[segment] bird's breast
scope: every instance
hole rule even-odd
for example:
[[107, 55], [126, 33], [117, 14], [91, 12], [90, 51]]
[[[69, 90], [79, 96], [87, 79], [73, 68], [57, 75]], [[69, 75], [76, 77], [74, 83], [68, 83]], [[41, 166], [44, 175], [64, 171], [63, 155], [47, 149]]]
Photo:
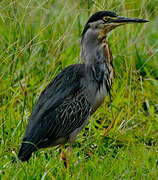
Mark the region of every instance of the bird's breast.
[[105, 83], [104, 83], [99, 86], [101, 87], [97, 89], [95, 97], [94, 105], [93, 112], [95, 112], [98, 107], [102, 104], [107, 94], [107, 89]]

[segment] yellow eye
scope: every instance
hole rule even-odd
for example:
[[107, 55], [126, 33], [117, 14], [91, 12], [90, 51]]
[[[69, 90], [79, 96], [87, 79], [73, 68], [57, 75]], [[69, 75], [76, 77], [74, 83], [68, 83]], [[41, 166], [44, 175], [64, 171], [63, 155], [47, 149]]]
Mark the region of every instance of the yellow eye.
[[105, 20], [103, 21], [107, 21], [111, 18], [107, 16], [107, 17], [102, 18]]
[[102, 19], [105, 21], [107, 21], [111, 19], [112, 20], [116, 19], [116, 17], [112, 17], [106, 16]]

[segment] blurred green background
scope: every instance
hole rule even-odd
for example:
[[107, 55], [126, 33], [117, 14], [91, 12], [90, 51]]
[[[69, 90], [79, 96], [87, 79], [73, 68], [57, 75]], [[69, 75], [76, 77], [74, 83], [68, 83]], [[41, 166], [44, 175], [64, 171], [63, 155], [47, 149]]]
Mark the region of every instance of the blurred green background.
[[[157, 179], [158, 173], [158, 12], [158, 0], [110, 0], [112, 1], [98, 0], [93, 1], [87, 0], [70, 0], [66, 1], [62, 0], [1, 0], [0, 3], [0, 179], [91, 179]], [[17, 158], [18, 151], [27, 122], [33, 107], [39, 96], [42, 91], [55, 76], [64, 68], [71, 64], [80, 63], [80, 37], [85, 24], [91, 14], [100, 10], [111, 10], [117, 13], [121, 16], [145, 18], [151, 22], [144, 24], [137, 24], [120, 27], [113, 31], [108, 38], [114, 57], [115, 78], [112, 89], [112, 103], [107, 96], [105, 102], [90, 119], [89, 124], [80, 134], [76, 140], [71, 159], [70, 170], [66, 171], [60, 157], [60, 149], [53, 148], [37, 151], [32, 157], [28, 163], [21, 163]], [[107, 133], [105, 137], [102, 136], [103, 131], [113, 119], [116, 119], [113, 128]]]

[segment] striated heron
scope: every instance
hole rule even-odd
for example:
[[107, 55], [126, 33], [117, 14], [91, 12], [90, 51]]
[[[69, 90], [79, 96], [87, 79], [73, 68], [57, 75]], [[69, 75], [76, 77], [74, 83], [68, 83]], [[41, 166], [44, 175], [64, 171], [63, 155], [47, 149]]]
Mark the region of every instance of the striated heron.
[[[87, 123], [90, 117], [102, 103], [105, 97], [110, 90], [112, 84], [113, 70], [113, 56], [106, 38], [107, 34], [112, 30], [118, 26], [133, 23], [144, 23], [149, 21], [143, 19], [119, 17], [116, 13], [109, 11], [100, 11], [91, 16], [86, 24], [82, 33], [81, 42], [81, 57], [82, 63], [69, 66], [59, 73], [50, 83], [41, 94], [33, 110], [28, 123], [18, 155], [19, 159], [26, 162], [31, 156], [31, 155], [36, 149], [59, 145], [64, 145], [69, 139], [70, 143], [69, 150], [71, 151], [74, 141], [77, 135]], [[63, 154], [63, 160], [65, 158]]]

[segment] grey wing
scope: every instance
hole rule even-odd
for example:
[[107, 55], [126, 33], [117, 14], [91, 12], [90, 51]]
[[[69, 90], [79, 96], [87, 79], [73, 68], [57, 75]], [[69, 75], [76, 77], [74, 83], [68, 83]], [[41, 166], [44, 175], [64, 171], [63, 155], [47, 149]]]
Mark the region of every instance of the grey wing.
[[27, 126], [26, 130], [20, 150], [18, 155], [21, 159], [25, 160], [29, 158], [32, 152], [38, 148], [45, 147], [49, 146], [53, 141], [60, 137], [64, 137], [68, 135], [83, 124], [85, 120], [90, 114], [90, 104], [86, 96], [85, 89], [86, 89], [81, 82], [84, 77], [85, 79], [86, 74], [84, 65], [79, 64], [70, 66], [57, 75], [55, 79], [48, 85], [41, 95], [37, 103], [34, 108]]
[[[91, 109], [91, 106], [85, 94], [83, 89], [81, 89], [81, 90], [77, 92], [72, 96], [67, 97], [63, 103], [61, 104], [54, 110], [56, 115], [56, 122], [55, 127], [53, 123], [48, 129], [46, 137], [47, 139], [47, 140], [48, 145], [50, 141], [50, 143], [54, 140], [52, 139], [57, 139], [61, 137], [65, 137], [69, 135], [78, 128], [82, 126], [88, 117], [89, 117]], [[52, 114], [50, 111], [50, 118], [51, 119]]]

